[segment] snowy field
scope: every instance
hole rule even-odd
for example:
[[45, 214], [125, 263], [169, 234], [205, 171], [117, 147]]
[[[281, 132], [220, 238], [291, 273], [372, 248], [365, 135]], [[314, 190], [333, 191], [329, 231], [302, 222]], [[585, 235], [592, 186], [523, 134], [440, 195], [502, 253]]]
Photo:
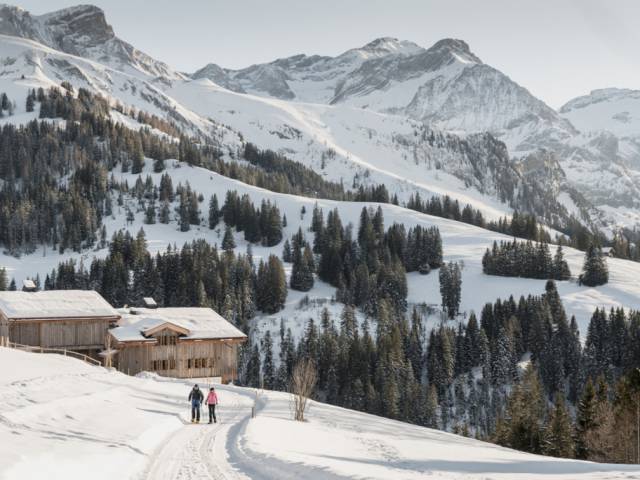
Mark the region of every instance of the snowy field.
[[177, 480], [208, 479], [332, 479], [336, 478], [397, 479], [437, 478], [444, 479], [590, 479], [640, 479], [640, 467], [608, 465], [550, 458], [517, 452], [475, 440], [318, 403], [312, 402], [305, 424], [291, 421], [288, 394], [263, 391], [258, 398], [256, 419], [249, 416], [255, 397], [255, 390], [218, 385], [220, 424], [193, 425], [189, 423], [187, 398], [191, 382], [149, 376], [131, 377], [60, 356], [26, 353], [0, 347], [0, 480], [42, 478], [56, 480], [93, 479]]

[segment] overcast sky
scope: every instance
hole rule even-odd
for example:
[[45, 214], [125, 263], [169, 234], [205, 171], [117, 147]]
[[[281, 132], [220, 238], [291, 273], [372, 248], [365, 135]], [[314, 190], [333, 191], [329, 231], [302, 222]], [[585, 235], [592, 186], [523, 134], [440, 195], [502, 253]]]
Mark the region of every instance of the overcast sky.
[[[211, 61], [225, 67], [238, 68], [299, 53], [334, 55], [382, 36], [390, 36], [410, 40], [426, 47], [445, 37], [463, 38], [484, 62], [496, 67], [555, 108], [573, 97], [587, 93], [592, 89], [615, 86], [640, 89], [640, 0], [293, 0], [96, 0], [92, 2], [103, 8], [117, 35], [149, 54], [182, 71], [192, 71]], [[19, 5], [33, 13], [41, 13], [80, 3], [72, 0], [13, 0]]]

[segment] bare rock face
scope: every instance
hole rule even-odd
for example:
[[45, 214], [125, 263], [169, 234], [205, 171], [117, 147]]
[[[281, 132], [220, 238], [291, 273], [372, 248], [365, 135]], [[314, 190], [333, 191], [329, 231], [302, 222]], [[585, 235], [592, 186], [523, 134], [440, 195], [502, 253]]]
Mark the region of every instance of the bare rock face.
[[44, 15], [38, 18], [47, 29], [52, 41], [58, 49], [71, 54], [82, 56], [88, 51], [102, 46], [115, 38], [114, 30], [107, 22], [103, 11], [97, 7], [89, 5], [84, 5], [70, 8]]
[[18, 7], [7, 5], [0, 5], [0, 34], [15, 36], [37, 40], [38, 38], [38, 31], [36, 22], [30, 13]]
[[229, 76], [223, 68], [215, 64], [210, 63], [189, 76], [194, 79], [208, 79], [214, 83], [229, 90], [241, 93], [245, 93], [240, 84]]
[[29, 39], [63, 52], [97, 61], [122, 70], [130, 70], [126, 73], [141, 74], [170, 81], [184, 77], [171, 69], [165, 64], [150, 57], [116, 36], [112, 27], [108, 24], [103, 10], [93, 5], [82, 5], [68, 8], [35, 17], [21, 8], [5, 5], [0, 7], [0, 34], [15, 36]]

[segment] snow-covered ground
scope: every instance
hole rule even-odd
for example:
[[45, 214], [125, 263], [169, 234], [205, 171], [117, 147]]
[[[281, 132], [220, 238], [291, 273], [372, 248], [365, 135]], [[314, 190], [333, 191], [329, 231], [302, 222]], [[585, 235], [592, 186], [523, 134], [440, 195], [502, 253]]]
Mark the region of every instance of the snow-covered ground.
[[522, 453], [479, 441], [323, 404], [312, 402], [305, 423], [292, 422], [288, 394], [264, 391], [258, 395], [256, 419], [250, 416], [257, 392], [250, 389], [218, 385], [220, 423], [213, 425], [192, 425], [189, 421], [189, 406], [186, 399], [192, 382], [147, 375], [132, 377], [57, 355], [29, 353], [0, 348], [0, 467], [0, 478], [4, 480], [39, 478], [67, 480], [84, 479], [188, 480], [195, 479], [323, 479], [346, 478], [387, 479], [391, 478], [494, 479], [640, 479], [640, 466], [608, 465], [550, 458]]

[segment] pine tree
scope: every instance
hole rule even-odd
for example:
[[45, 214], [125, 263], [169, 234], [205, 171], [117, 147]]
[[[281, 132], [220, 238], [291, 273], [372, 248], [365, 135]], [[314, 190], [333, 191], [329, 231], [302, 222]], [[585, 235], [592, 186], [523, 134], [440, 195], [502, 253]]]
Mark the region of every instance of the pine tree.
[[545, 427], [543, 438], [543, 454], [557, 457], [574, 458], [574, 450], [573, 429], [570, 416], [565, 403], [564, 396], [557, 393], [554, 406], [551, 411]]
[[6, 291], [8, 287], [8, 278], [6, 270], [7, 269], [3, 267], [1, 268], [0, 269], [0, 291]]
[[236, 245], [231, 228], [227, 225], [225, 228], [225, 231], [222, 243], [222, 249], [227, 252], [232, 252], [236, 247]]
[[430, 428], [438, 428], [438, 396], [436, 387], [432, 384], [427, 386], [427, 392], [425, 398], [425, 405], [423, 409], [424, 413], [423, 425]]
[[190, 214], [188, 201], [189, 201], [186, 191], [183, 189], [180, 194], [178, 210], [177, 211], [179, 217], [180, 231], [185, 232], [190, 230]]
[[516, 361], [514, 349], [513, 340], [502, 325], [500, 325], [495, 343], [494, 351], [491, 355], [491, 380], [495, 386], [501, 386], [507, 384], [514, 378]]
[[570, 279], [571, 273], [568, 264], [564, 258], [563, 250], [562, 245], [558, 245], [554, 258], [553, 263], [553, 278], [556, 280], [562, 281]]
[[246, 380], [246, 385], [255, 388], [259, 388], [261, 385], [261, 362], [259, 350], [257, 345], [254, 345], [252, 349], [251, 348], [251, 353], [247, 367]]
[[33, 112], [34, 110], [35, 96], [30, 93], [27, 97], [26, 102], [26, 111], [29, 112]]
[[576, 458], [585, 460], [591, 457], [588, 442], [590, 434], [598, 427], [597, 421], [597, 405], [596, 390], [590, 377], [586, 382], [582, 396], [578, 405], [576, 417], [576, 429], [575, 452]]
[[132, 161], [131, 166], [131, 174], [137, 174], [141, 173], [145, 163], [144, 160], [144, 156], [142, 146], [139, 137], [136, 137], [136, 141], [134, 143], [134, 148]]
[[443, 311], [447, 314], [448, 318], [452, 319], [458, 315], [461, 298], [461, 286], [462, 282], [460, 265], [456, 262], [451, 262], [448, 264], [443, 264], [440, 268], [439, 277]]
[[262, 380], [265, 389], [273, 390], [275, 386], [275, 373], [273, 359], [273, 345], [270, 332], [268, 329], [263, 337], [262, 344], [263, 357], [262, 368]]
[[501, 445], [533, 453], [541, 453], [543, 445], [543, 422], [545, 415], [545, 406], [542, 388], [536, 370], [530, 364], [525, 371], [522, 381], [512, 391], [508, 399], [504, 415], [498, 422], [494, 435], [495, 441]]
[[308, 263], [310, 252], [306, 255], [302, 252], [300, 245], [297, 243], [293, 255], [293, 263], [290, 281], [290, 285], [292, 289], [305, 292], [311, 290], [314, 284], [314, 281], [312, 268]]
[[218, 199], [215, 193], [210, 199], [209, 206], [208, 219], [208, 223], [209, 229], [214, 229], [219, 222], [221, 214], [218, 204]]
[[155, 224], [156, 222], [156, 212], [154, 204], [150, 202], [145, 211], [145, 219], [144, 223], [147, 224]]
[[160, 223], [164, 224], [168, 224], [170, 220], [170, 208], [169, 203], [166, 199], [162, 204], [159, 215], [159, 219]]
[[591, 244], [586, 251], [582, 274], [580, 276], [579, 283], [588, 286], [593, 287], [605, 284], [608, 282], [608, 269], [606, 261], [601, 248], [592, 244]]
[[283, 248], [282, 260], [287, 263], [291, 263], [293, 259], [292, 248], [291, 250], [291, 245], [288, 239], [284, 241]]
[[282, 264], [278, 257], [274, 255], [270, 255], [266, 262], [262, 261], [258, 267], [257, 282], [257, 306], [259, 310], [269, 314], [273, 314], [281, 310], [284, 306], [287, 294], [286, 278]]

